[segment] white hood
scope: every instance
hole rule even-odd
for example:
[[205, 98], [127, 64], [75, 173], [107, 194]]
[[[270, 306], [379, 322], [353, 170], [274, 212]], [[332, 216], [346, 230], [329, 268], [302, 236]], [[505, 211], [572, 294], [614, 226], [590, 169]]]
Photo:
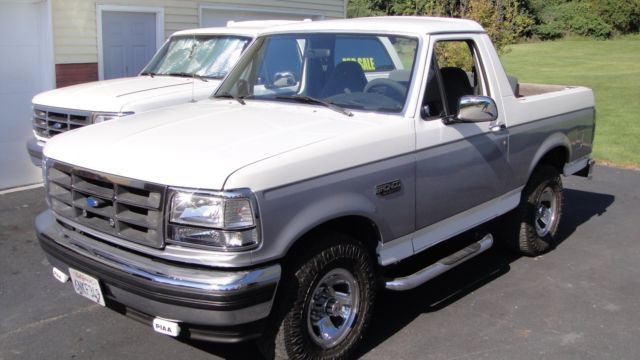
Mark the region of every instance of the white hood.
[[51, 139], [43, 151], [46, 157], [77, 166], [115, 175], [173, 186], [209, 189], [222, 189], [228, 176], [240, 168], [270, 157], [342, 134], [352, 133], [364, 127], [368, 124], [324, 108], [248, 100], [245, 106], [234, 101], [208, 100], [197, 103], [173, 106], [83, 128], [59, 135]]
[[136, 111], [135, 101], [144, 101], [148, 103], [154, 98], [179, 97], [191, 97], [192, 82], [195, 90], [201, 93], [203, 89], [209, 89], [204, 96], [205, 97], [211, 94], [220, 82], [220, 80], [210, 79], [206, 82], [201, 80], [182, 77], [156, 75], [152, 78], [148, 76], [143, 76], [124, 78], [93, 82], [65, 87], [41, 93], [35, 96], [32, 100], [33, 104], [61, 108], [91, 111], [104, 112]]

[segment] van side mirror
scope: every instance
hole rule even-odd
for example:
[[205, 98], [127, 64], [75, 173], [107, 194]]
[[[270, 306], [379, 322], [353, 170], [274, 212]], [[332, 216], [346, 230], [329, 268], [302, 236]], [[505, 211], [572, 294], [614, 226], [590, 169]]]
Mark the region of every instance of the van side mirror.
[[458, 112], [455, 121], [458, 122], [484, 122], [495, 121], [499, 115], [495, 101], [491, 98], [486, 96], [478, 96], [474, 95], [472, 96], [464, 96], [459, 99], [458, 106]]

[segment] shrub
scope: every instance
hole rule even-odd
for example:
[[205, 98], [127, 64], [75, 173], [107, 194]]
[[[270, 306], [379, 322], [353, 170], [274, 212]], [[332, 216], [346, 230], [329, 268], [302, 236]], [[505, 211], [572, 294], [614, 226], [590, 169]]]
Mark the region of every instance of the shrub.
[[591, 0], [592, 9], [601, 17], [603, 21], [610, 25], [617, 31], [621, 33], [626, 33], [636, 31], [640, 28], [640, 0], [627, 0], [623, 1], [619, 0]]
[[500, 2], [495, 2], [484, 0], [469, 0], [461, 12], [460, 16], [464, 18], [468, 18], [476, 21], [484, 27], [499, 52], [503, 52], [508, 44], [512, 44], [530, 35], [534, 26], [534, 21], [530, 14], [521, 5], [518, 0], [508, 0]]
[[[610, 37], [613, 32], [613, 28], [598, 16], [592, 3], [584, 1], [571, 1], [548, 7], [544, 11], [545, 24], [551, 27], [554, 22], [556, 27], [568, 32], [579, 35], [600, 39], [605, 39]], [[543, 30], [549, 30], [549, 28], [543, 28]]]
[[348, 4], [348, 17], [353, 17], [386, 14], [391, 15], [416, 15], [458, 17], [472, 19], [481, 24], [487, 31], [498, 51], [502, 51], [506, 45], [514, 43], [523, 38], [531, 35], [534, 24], [534, 19], [530, 14], [526, 5], [527, 0], [401, 0], [350, 0]]
[[562, 38], [564, 35], [564, 28], [562, 24], [556, 21], [553, 21], [549, 23], [544, 23], [535, 27], [534, 33], [542, 40], [553, 40]]
[[569, 28], [572, 32], [581, 35], [591, 37], [598, 39], [607, 39], [613, 34], [613, 27], [602, 20], [602, 19], [594, 15], [582, 14], [578, 14], [568, 21]]

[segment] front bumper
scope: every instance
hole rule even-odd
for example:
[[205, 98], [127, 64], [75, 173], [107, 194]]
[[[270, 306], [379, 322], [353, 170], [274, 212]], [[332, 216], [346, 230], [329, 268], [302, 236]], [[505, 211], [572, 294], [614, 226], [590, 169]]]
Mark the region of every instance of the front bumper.
[[148, 257], [127, 251], [63, 227], [55, 218], [51, 211], [47, 210], [36, 217], [36, 233], [51, 265], [68, 274], [71, 267], [99, 279], [108, 306], [126, 313], [137, 319], [150, 323], [154, 317], [169, 319], [180, 323], [181, 333], [191, 338], [222, 342], [237, 342], [258, 337], [262, 329], [257, 325], [269, 315], [281, 271], [280, 266], [276, 264], [254, 269], [233, 271], [199, 267], [191, 267], [185, 264], [155, 261]]
[[32, 162], [36, 166], [41, 167], [43, 156], [43, 151], [44, 143], [36, 138], [32, 137], [27, 141], [26, 146]]

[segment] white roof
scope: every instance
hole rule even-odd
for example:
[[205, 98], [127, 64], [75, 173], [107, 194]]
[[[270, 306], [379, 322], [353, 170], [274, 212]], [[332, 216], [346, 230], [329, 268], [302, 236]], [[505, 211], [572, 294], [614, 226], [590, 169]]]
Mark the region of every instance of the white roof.
[[427, 17], [411, 16], [386, 16], [384, 17], [369, 17], [334, 20], [328, 20], [309, 22], [301, 22], [293, 24], [273, 27], [265, 31], [265, 33], [308, 32], [335, 32], [344, 31], [367, 32], [392, 33], [413, 33], [417, 34], [459, 32], [482, 32], [486, 31], [476, 22], [471, 20], [452, 18]]
[[311, 19], [300, 20], [302, 21], [292, 20], [263, 20], [241, 21], [229, 21], [226, 27], [214, 27], [190, 29], [178, 31], [172, 34], [172, 36], [179, 35], [235, 35], [255, 37], [262, 33], [267, 29], [271, 27], [299, 23], [310, 23]]
[[255, 37], [259, 35], [263, 32], [265, 28], [257, 27], [244, 27], [235, 26], [231, 27], [219, 27], [201, 28], [184, 30], [178, 31], [172, 34], [172, 36], [183, 35], [237, 35], [242, 36]]
[[302, 21], [311, 23], [312, 19], [305, 19], [303, 20], [259, 20], [237, 21], [231, 20], [227, 22], [227, 27], [246, 27], [244, 28], [252, 27], [263, 28], [281, 25], [285, 25], [290, 24], [297, 23]]

